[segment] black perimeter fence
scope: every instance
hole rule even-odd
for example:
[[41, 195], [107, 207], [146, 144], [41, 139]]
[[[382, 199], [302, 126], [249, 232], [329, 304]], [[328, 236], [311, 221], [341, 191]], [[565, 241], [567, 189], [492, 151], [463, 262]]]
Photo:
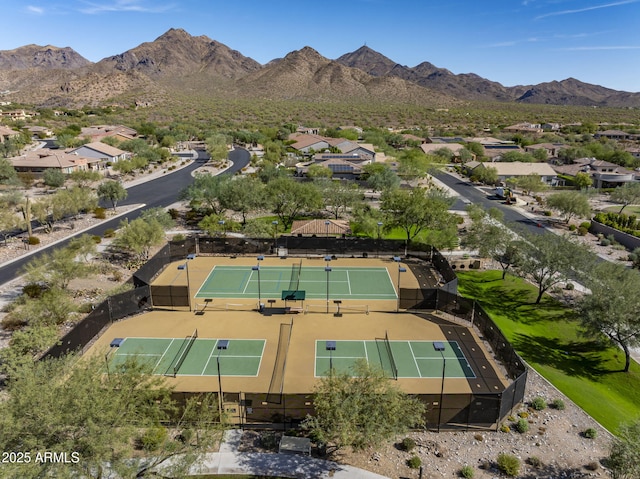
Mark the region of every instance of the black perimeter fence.
[[190, 254], [217, 255], [283, 254], [293, 256], [324, 255], [358, 257], [381, 255], [403, 256], [408, 266], [416, 276], [433, 275], [433, 269], [437, 270], [436, 287], [415, 289], [401, 288], [399, 294], [400, 309], [418, 312], [442, 311], [471, 327], [476, 326], [481, 334], [481, 338], [491, 349], [512, 382], [503, 390], [495, 393], [443, 396], [441, 406], [444, 413], [438, 428], [497, 428], [500, 422], [519, 404], [523, 402], [528, 368], [486, 312], [474, 301], [457, 295], [457, 277], [444, 256], [436, 248], [428, 247], [419, 249], [402, 241], [381, 240], [366, 238], [304, 237], [282, 237], [270, 239], [190, 237], [180, 241], [170, 241], [132, 276], [135, 289], [107, 298], [43, 355], [41, 359], [59, 357], [71, 352], [81, 351], [108, 326], [115, 321], [150, 309], [152, 305], [150, 285], [156, 276], [170, 263], [184, 259]]

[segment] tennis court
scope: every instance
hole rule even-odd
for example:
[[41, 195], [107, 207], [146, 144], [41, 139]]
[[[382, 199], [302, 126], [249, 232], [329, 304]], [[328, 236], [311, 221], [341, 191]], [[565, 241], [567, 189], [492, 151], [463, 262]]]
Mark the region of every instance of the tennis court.
[[328, 299], [383, 300], [397, 300], [396, 291], [386, 267], [343, 267], [331, 266], [329, 272], [323, 267], [303, 266], [299, 263], [290, 267], [272, 266], [249, 267], [216, 265], [211, 271], [196, 294], [195, 298], [255, 298], [280, 297], [282, 291], [306, 291], [306, 299]]
[[110, 365], [116, 366], [125, 363], [128, 359], [135, 358], [150, 367], [154, 374], [172, 376], [218, 376], [218, 367], [221, 376], [258, 376], [266, 340], [245, 340], [235, 339], [227, 340], [208, 338], [197, 338], [197, 334], [185, 338], [152, 338], [130, 337], [121, 340], [118, 347], [113, 347], [111, 351]]
[[[370, 341], [360, 341], [344, 340], [332, 341], [316, 340], [315, 377], [327, 376], [332, 366], [336, 372], [348, 372], [358, 359], [366, 359], [368, 363], [382, 368], [389, 378], [439, 378], [443, 376], [443, 366], [445, 378], [476, 378], [475, 374], [463, 352], [456, 341], [406, 341], [398, 340], [390, 341], [386, 337]], [[443, 350], [435, 349], [444, 346]]]

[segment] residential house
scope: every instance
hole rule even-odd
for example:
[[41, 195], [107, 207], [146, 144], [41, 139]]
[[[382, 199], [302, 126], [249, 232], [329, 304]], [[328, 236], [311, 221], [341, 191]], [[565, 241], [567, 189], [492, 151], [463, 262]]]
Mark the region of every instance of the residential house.
[[308, 154], [312, 151], [321, 151], [330, 147], [330, 146], [326, 138], [315, 135], [303, 134], [293, 134], [288, 137], [295, 142], [289, 146], [301, 154]]
[[469, 172], [473, 172], [472, 163], [476, 168], [481, 165], [486, 168], [496, 168], [499, 181], [504, 182], [510, 178], [515, 178], [533, 175], [539, 175], [542, 182], [552, 186], [556, 186], [558, 182], [556, 171], [547, 163], [504, 162], [486, 162], [482, 163], [476, 162], [468, 162], [465, 166]]
[[415, 136], [417, 135], [409, 134], [402, 134], [401, 137], [406, 140], [406, 141], [415, 143], [421, 145], [427, 142], [426, 138]]
[[629, 147], [624, 150], [631, 154], [634, 158], [640, 159], [640, 147]]
[[52, 130], [46, 127], [42, 126], [38, 126], [34, 125], [35, 126], [29, 126], [25, 128], [30, 133], [32, 138], [38, 140], [36, 139], [51, 138], [54, 134]]
[[596, 188], [611, 188], [620, 186], [626, 183], [630, 183], [640, 181], [640, 173], [635, 171], [630, 170], [616, 164], [594, 158], [583, 158], [576, 160], [572, 164], [555, 166], [554, 168], [557, 173], [569, 176], [575, 176], [580, 172], [589, 174], [593, 180], [593, 186]]
[[503, 154], [512, 151], [523, 151], [517, 144], [512, 141], [502, 140], [491, 137], [474, 137], [472, 138], [466, 138], [464, 141], [468, 143], [478, 143], [483, 146], [485, 156], [491, 159], [491, 161], [498, 161]]
[[628, 133], [621, 130], [606, 130], [604, 131], [599, 131], [594, 134], [594, 138], [598, 139], [601, 138], [605, 138], [613, 140], [625, 141], [630, 140], [637, 139], [637, 135], [632, 135]]
[[0, 125], [0, 143], [3, 143], [10, 138], [18, 136], [20, 133], [10, 128]]
[[[460, 157], [460, 152], [465, 149], [464, 145], [457, 143], [426, 143], [419, 146], [425, 154], [433, 154], [439, 150], [445, 149], [450, 151], [453, 155], [454, 159], [459, 161]], [[475, 155], [472, 154], [472, 159], [475, 159]]]
[[533, 124], [526, 122], [520, 123], [515, 125], [509, 126], [504, 128], [503, 131], [511, 133], [536, 134], [542, 134], [543, 130], [540, 124]]
[[328, 220], [316, 219], [314, 220], [297, 220], [292, 223], [291, 231], [291, 235], [300, 236], [343, 236], [351, 233], [349, 222], [344, 220]]
[[559, 150], [566, 147], [566, 145], [562, 144], [544, 143], [535, 144], [524, 147], [524, 152], [532, 154], [541, 149], [545, 150], [547, 154], [547, 158], [557, 158]]
[[37, 115], [37, 112], [28, 111], [21, 109], [5, 111], [0, 110], [0, 117], [15, 121], [21, 120], [23, 121], [31, 118]]
[[323, 167], [329, 168], [332, 172], [332, 177], [336, 178], [352, 180], [359, 179], [362, 174], [362, 165], [370, 162], [368, 161], [364, 162], [360, 161], [354, 161], [354, 158], [349, 155], [330, 154], [325, 160], [317, 160], [296, 164], [296, 176], [306, 176], [310, 166], [317, 164]]
[[320, 128], [309, 127], [299, 126], [296, 130], [296, 132], [300, 134], [313, 135], [319, 135]]
[[562, 127], [559, 123], [543, 123], [542, 125], [541, 123], [541, 128], [545, 131], [560, 131]]
[[29, 151], [23, 155], [9, 159], [14, 168], [18, 172], [27, 172], [32, 174], [37, 177], [41, 177], [47, 169], [56, 169], [65, 174], [69, 174], [75, 171], [84, 170], [97, 169], [98, 160], [83, 157], [79, 155], [59, 150], [52, 150], [45, 148]]
[[91, 142], [98, 142], [104, 138], [109, 137], [113, 137], [120, 141], [126, 141], [134, 139], [138, 137], [137, 130], [121, 125], [99, 125], [95, 126], [82, 128], [79, 136], [83, 138], [89, 138]]
[[107, 168], [108, 164], [117, 162], [121, 160], [129, 159], [132, 153], [124, 151], [101, 142], [92, 142], [81, 146], [70, 151], [70, 153], [84, 157], [99, 160], [99, 165], [100, 169]]

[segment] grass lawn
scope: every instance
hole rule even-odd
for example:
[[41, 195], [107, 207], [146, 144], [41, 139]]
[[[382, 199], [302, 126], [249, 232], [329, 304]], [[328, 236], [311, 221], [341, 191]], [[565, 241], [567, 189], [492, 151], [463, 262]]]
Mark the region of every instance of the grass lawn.
[[[625, 207], [623, 211], [623, 214], [640, 216], [640, 205], [630, 205], [626, 207]], [[620, 211], [621, 205], [617, 205], [619, 206], [609, 206], [605, 208], [604, 207], [604, 211], [617, 213]]]
[[482, 272], [457, 272], [459, 280], [459, 293], [463, 296], [476, 299], [493, 319], [523, 359], [607, 429], [615, 433], [621, 423], [633, 421], [640, 418], [640, 366], [632, 359], [630, 371], [626, 373], [622, 372], [624, 365], [624, 353], [616, 347], [581, 336], [577, 314], [545, 294], [539, 305], [534, 304], [538, 289], [518, 278], [508, 275], [503, 282], [500, 271]]

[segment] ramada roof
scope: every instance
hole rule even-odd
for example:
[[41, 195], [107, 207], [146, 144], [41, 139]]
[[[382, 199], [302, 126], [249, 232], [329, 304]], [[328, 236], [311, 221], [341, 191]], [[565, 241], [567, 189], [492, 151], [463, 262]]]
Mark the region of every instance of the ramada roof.
[[100, 153], [102, 153], [111, 157], [116, 157], [126, 153], [126, 152], [117, 148], [102, 142], [91, 142], [71, 151], [76, 151], [84, 147], [91, 149]]

